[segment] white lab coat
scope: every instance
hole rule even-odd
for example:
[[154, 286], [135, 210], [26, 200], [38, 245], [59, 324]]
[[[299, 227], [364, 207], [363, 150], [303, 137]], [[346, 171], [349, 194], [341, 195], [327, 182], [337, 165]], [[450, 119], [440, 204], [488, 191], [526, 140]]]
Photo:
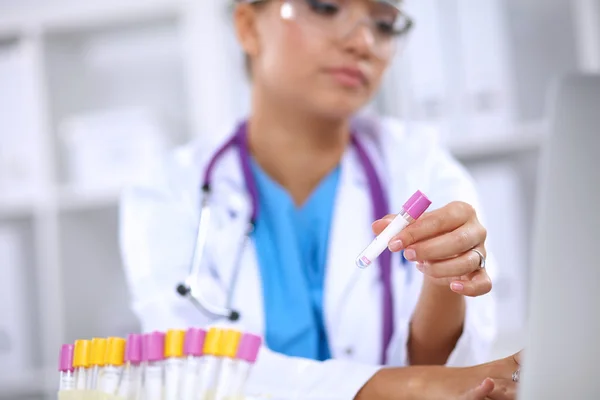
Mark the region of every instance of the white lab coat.
[[[249, 382], [249, 390], [269, 393], [280, 398], [323, 399], [351, 399], [378, 368], [382, 338], [381, 289], [377, 266], [362, 270], [355, 267], [355, 258], [372, 239], [372, 205], [367, 183], [354, 149], [351, 145], [343, 158], [339, 185], [331, 231], [324, 294], [324, 317], [333, 360], [323, 362], [287, 357], [263, 348]], [[213, 145], [198, 142], [181, 149], [158, 168], [151, 182], [133, 187], [124, 194], [121, 210], [121, 244], [125, 268], [135, 312], [139, 317], [144, 331], [212, 325], [219, 322], [206, 317], [175, 292], [176, 285], [186, 278], [191, 260], [199, 213], [200, 186], [205, 167], [222, 141]], [[421, 189], [433, 201], [431, 210], [456, 200], [465, 201], [477, 208], [478, 202], [473, 182], [465, 171], [438, 143], [434, 132], [419, 128], [409, 133], [395, 120], [360, 117], [355, 120], [355, 127], [387, 190], [392, 210], [398, 210], [416, 189]], [[214, 172], [213, 217], [207, 256], [199, 282], [205, 296], [215, 304], [223, 305], [227, 297], [237, 255], [248, 220], [250, 206], [236, 151], [232, 150], [220, 159]], [[462, 367], [487, 361], [488, 351], [495, 333], [493, 301], [490, 295], [468, 299], [464, 330], [447, 364]], [[413, 266], [403, 267], [399, 255], [394, 253], [392, 274], [395, 311], [395, 332], [387, 352], [390, 366], [407, 366], [407, 345], [409, 322], [420, 291], [422, 276]], [[240, 329], [264, 335], [264, 310], [260, 277], [254, 245], [249, 240], [243, 250], [237, 283], [232, 294], [232, 306], [242, 314], [236, 326]], [[224, 140], [236, 130], [233, 123], [221, 136]], [[488, 259], [488, 269], [493, 273], [493, 261]]]

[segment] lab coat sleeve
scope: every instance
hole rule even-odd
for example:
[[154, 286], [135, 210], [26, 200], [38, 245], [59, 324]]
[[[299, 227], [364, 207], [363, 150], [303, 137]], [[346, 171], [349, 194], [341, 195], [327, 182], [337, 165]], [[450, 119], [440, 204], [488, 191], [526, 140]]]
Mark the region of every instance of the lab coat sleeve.
[[260, 395], [271, 398], [314, 400], [352, 400], [369, 379], [378, 371], [380, 367], [339, 360], [330, 360], [322, 362], [300, 358], [290, 357], [273, 352], [263, 346], [249, 380], [247, 390], [249, 394]]

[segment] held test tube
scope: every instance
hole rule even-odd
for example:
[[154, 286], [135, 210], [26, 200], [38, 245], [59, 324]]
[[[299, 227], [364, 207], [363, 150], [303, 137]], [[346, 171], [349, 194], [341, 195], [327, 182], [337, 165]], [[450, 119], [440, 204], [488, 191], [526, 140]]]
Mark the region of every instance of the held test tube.
[[74, 349], [74, 345], [70, 344], [66, 344], [61, 347], [59, 361], [59, 370], [60, 374], [59, 389], [61, 391], [69, 391], [75, 389], [75, 378], [73, 365]]
[[214, 393], [213, 400], [223, 400], [227, 399], [229, 393], [235, 376], [236, 368], [236, 362], [235, 357], [237, 353], [240, 340], [242, 336], [241, 332], [228, 329], [223, 332], [222, 341], [221, 339], [218, 354], [220, 358], [220, 364], [216, 378], [213, 387], [209, 392]]
[[85, 390], [89, 388], [87, 387], [90, 373], [89, 369], [90, 365], [91, 351], [91, 341], [87, 340], [77, 340], [75, 342], [74, 349], [73, 366], [75, 370], [76, 382], [76, 390]]
[[119, 387], [118, 396], [126, 400], [137, 400], [140, 396], [142, 380], [142, 370], [141, 366], [142, 358], [142, 336], [138, 334], [130, 334], [127, 339], [124, 358], [125, 366]]
[[165, 346], [165, 334], [161, 332], [155, 332], [143, 335], [142, 350], [142, 359], [144, 363], [144, 395], [141, 397], [145, 400], [162, 400], [163, 396], [163, 366]]
[[164, 360], [165, 376], [165, 400], [179, 400], [180, 396], [179, 392], [182, 381], [182, 374], [185, 360], [183, 357], [183, 351], [185, 335], [185, 330], [170, 330], [166, 333], [164, 349], [165, 362]]
[[184, 353], [187, 358], [185, 362], [180, 399], [183, 400], [195, 400], [199, 399], [198, 395], [199, 391], [198, 378], [201, 374], [200, 371], [202, 363], [203, 349], [206, 335], [206, 331], [201, 329], [191, 328], [186, 332], [184, 346]]
[[431, 205], [431, 201], [421, 192], [417, 190], [404, 205], [396, 217], [391, 222], [367, 247], [356, 259], [356, 265], [362, 269], [366, 268], [372, 264], [388, 246], [390, 240], [407, 226], [419, 218]]
[[93, 338], [91, 342], [91, 362], [90, 376], [88, 377], [88, 381], [87, 390], [96, 390], [98, 386], [98, 378], [100, 370], [104, 367], [105, 363], [106, 347], [106, 339], [102, 338]]
[[121, 338], [112, 337], [107, 339], [105, 362], [105, 366], [100, 371], [98, 386], [98, 390], [106, 394], [115, 395], [117, 391], [121, 377], [124, 362], [125, 340]]
[[244, 399], [245, 386], [252, 368], [257, 358], [262, 342], [261, 337], [251, 334], [244, 334], [241, 339], [239, 344], [231, 382], [231, 387], [229, 395], [229, 399], [233, 400]]

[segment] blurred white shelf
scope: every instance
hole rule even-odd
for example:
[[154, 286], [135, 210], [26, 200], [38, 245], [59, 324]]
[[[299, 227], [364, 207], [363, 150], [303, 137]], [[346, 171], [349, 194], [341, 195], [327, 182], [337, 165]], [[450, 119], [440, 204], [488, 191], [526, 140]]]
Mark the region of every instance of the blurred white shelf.
[[40, 369], [27, 372], [18, 376], [0, 376], [0, 399], [7, 400], [28, 396], [51, 395], [56, 389], [56, 385], [55, 380], [58, 381], [58, 373], [48, 369]]
[[12, 200], [0, 199], [0, 219], [5, 218], [23, 218], [32, 216], [34, 213], [36, 208], [36, 204], [33, 199], [27, 200]]
[[456, 158], [463, 162], [496, 159], [510, 157], [524, 153], [540, 150], [544, 142], [547, 132], [547, 124], [542, 122], [520, 126], [511, 133], [477, 137], [468, 137], [457, 140], [447, 144], [450, 151]]
[[81, 189], [65, 187], [60, 190], [59, 199], [59, 207], [61, 211], [80, 211], [93, 210], [114, 207], [118, 205], [120, 195], [121, 191], [117, 189], [103, 190], [81, 190]]
[[105, 2], [92, 2], [86, 1], [70, 3], [65, 6], [56, 6], [51, 4], [47, 6], [24, 10], [22, 9], [0, 16], [0, 38], [26, 32], [58, 32], [87, 30], [125, 23], [132, 24], [159, 18], [174, 17], [181, 13], [183, 1], [177, 0], [132, 0], [118, 1], [113, 0]]

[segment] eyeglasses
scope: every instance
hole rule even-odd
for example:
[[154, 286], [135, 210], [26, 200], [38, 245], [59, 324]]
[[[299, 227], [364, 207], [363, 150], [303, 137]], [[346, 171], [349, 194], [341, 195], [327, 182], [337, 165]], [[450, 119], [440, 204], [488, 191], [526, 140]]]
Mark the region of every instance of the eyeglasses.
[[[369, 1], [367, 6], [368, 12], [364, 17], [359, 16], [360, 12], [355, 5], [357, 0], [279, 0], [281, 3], [280, 14], [283, 20], [292, 20], [314, 29], [318, 33], [326, 35], [336, 40], [342, 40], [349, 37], [358, 27], [365, 24], [370, 28], [372, 49], [375, 56], [386, 57], [393, 53], [398, 38], [406, 36], [411, 30], [414, 24], [412, 19], [403, 13], [397, 5], [397, 1], [389, 0]], [[268, 0], [242, 0], [242, 2], [254, 4], [265, 2]]]

